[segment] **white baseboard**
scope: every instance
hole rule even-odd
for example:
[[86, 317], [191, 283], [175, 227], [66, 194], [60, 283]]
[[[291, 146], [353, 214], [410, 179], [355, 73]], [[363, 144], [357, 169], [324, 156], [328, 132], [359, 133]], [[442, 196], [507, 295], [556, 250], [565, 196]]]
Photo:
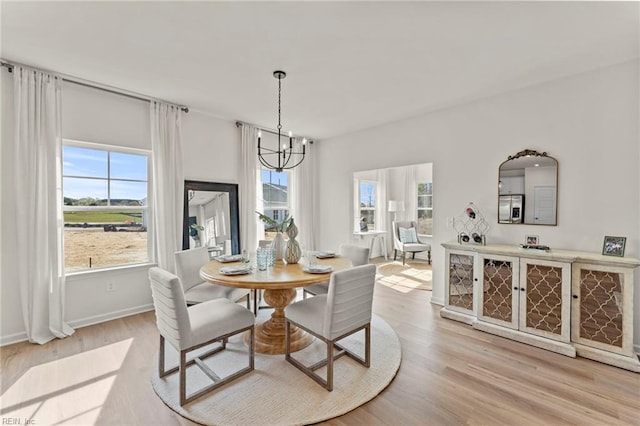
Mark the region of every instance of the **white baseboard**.
[[85, 318], [69, 322], [69, 325], [73, 328], [80, 328], [105, 322], [112, 320], [129, 316], [149, 311], [154, 309], [153, 304], [146, 304], [139, 306], [125, 309]]
[[436, 298], [432, 296], [430, 302], [430, 303], [442, 306], [444, 306], [444, 299], [442, 298]]
[[28, 340], [27, 336], [26, 331], [22, 331], [24, 332], [15, 333], [10, 335], [0, 337], [0, 346], [4, 346], [13, 344]]
[[[153, 304], [147, 304], [139, 306], [125, 309], [76, 320], [69, 322], [69, 326], [73, 328], [80, 328], [105, 322], [145, 312], [150, 311], [154, 309]], [[25, 331], [23, 332], [16, 333], [9, 335], [0, 337], [0, 346], [4, 346], [29, 340]]]

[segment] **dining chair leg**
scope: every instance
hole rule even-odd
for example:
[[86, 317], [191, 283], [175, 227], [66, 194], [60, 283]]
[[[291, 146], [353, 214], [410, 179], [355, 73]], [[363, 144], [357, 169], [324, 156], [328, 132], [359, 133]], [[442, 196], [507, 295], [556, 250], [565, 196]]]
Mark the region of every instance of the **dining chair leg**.
[[365, 328], [365, 361], [364, 365], [368, 368], [370, 368], [371, 350], [371, 327], [370, 323], [368, 323]]
[[164, 377], [166, 374], [165, 370], [164, 372], [165, 360], [165, 341], [164, 337], [160, 335], [159, 353], [158, 366], [158, 373], [160, 378]]
[[257, 289], [253, 289], [253, 301], [254, 307], [253, 312], [254, 310], [254, 314], [257, 318], [258, 312], [258, 291]]
[[397, 249], [394, 249], [394, 261], [396, 261], [397, 255]]
[[326, 385], [326, 389], [331, 392], [333, 388], [333, 368], [334, 358], [333, 351], [334, 341], [327, 341], [327, 360]]
[[180, 406], [183, 406], [186, 402], [186, 350], [181, 350], [180, 353], [179, 376], [179, 384], [180, 402]]
[[428, 254], [428, 264], [431, 264], [431, 252], [429, 249]]

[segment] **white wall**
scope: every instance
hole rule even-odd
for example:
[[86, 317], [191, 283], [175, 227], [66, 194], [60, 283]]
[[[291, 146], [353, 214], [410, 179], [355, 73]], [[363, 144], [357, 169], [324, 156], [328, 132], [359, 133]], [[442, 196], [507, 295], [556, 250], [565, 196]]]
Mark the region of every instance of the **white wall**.
[[[440, 244], [455, 239], [455, 232], [447, 227], [447, 218], [459, 215], [468, 202], [473, 201], [492, 226], [488, 236], [488, 243], [520, 244], [527, 234], [539, 235], [541, 243], [560, 248], [601, 252], [604, 235], [627, 236], [627, 256], [640, 257], [640, 233], [639, 212], [640, 200], [639, 97], [639, 63], [635, 61], [534, 86], [423, 115], [415, 118], [319, 142], [318, 164], [331, 164], [331, 168], [319, 168], [319, 178], [322, 183], [319, 200], [321, 222], [319, 235], [321, 247], [334, 247], [349, 237], [351, 221], [351, 180], [352, 172], [419, 163], [433, 163], [434, 200], [433, 281], [433, 302], [443, 303], [444, 251]], [[497, 195], [498, 167], [507, 157], [525, 148], [548, 152], [559, 161], [558, 226], [510, 225], [497, 223]], [[640, 342], [640, 291], [636, 291], [635, 343]], [[640, 270], [636, 270], [636, 288], [640, 288]]]
[[[63, 89], [63, 138], [146, 149], [150, 149], [148, 103], [109, 93], [72, 84], [65, 83]], [[149, 265], [75, 274], [67, 278], [65, 319], [73, 326], [83, 326], [134, 313], [152, 309], [152, 303], [147, 274]], [[240, 148], [240, 132], [232, 122], [225, 121], [193, 112], [183, 115], [184, 170], [186, 179], [207, 181], [237, 183]], [[15, 201], [5, 196], [10, 185], [11, 155], [6, 155], [12, 138], [12, 76], [3, 68], [2, 73], [2, 155], [1, 159], [2, 187], [2, 236], [1, 240], [2, 268], [0, 275], [0, 344], [21, 340], [25, 338], [19, 291], [12, 266], [15, 260], [12, 256], [13, 237], [9, 239], [17, 222], [9, 206]], [[106, 281], [115, 282], [116, 291], [105, 292]]]

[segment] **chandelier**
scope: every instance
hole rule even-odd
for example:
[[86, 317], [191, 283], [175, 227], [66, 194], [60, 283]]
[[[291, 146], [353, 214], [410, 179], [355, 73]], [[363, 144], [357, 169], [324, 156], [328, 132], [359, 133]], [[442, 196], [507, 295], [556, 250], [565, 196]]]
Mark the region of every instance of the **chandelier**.
[[288, 144], [280, 142], [282, 138], [281, 111], [281, 82], [286, 76], [286, 72], [279, 70], [275, 70], [272, 75], [278, 80], [278, 103], [277, 148], [276, 150], [261, 146], [261, 131], [258, 132], [258, 157], [260, 162], [264, 167], [281, 172], [286, 169], [291, 169], [300, 164], [304, 160], [306, 144], [306, 139], [302, 139], [302, 151], [294, 149], [293, 137], [290, 131], [288, 136], [289, 140]]

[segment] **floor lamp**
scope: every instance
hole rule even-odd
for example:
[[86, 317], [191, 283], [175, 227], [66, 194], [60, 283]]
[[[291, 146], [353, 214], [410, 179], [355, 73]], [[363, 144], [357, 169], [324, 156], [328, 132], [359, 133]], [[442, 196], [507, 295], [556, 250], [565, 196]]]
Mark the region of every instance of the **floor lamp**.
[[388, 205], [388, 211], [392, 213], [393, 213], [393, 222], [397, 221], [396, 220], [396, 216], [397, 212], [403, 212], [404, 210], [404, 201], [389, 200]]

